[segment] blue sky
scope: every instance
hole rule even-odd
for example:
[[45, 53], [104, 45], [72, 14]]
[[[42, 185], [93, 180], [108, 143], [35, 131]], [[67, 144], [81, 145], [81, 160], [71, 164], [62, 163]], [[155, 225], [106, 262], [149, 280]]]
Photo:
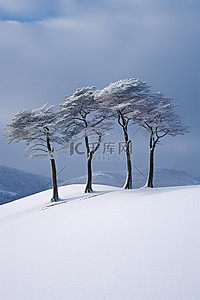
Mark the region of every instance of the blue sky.
[[[200, 103], [199, 99], [200, 79], [200, 23], [199, 19], [200, 11], [200, 3], [196, 0], [176, 0], [172, 1], [144, 0], [127, 0], [77, 1], [73, 0], [65, 1], [0, 0], [0, 80], [1, 84], [0, 95], [1, 102], [0, 133], [1, 153], [0, 164], [7, 165], [44, 174], [49, 174], [49, 166], [47, 161], [38, 160], [32, 161], [24, 157], [24, 144], [7, 145], [3, 128], [10, 119], [20, 110], [27, 108], [36, 108], [46, 103], [53, 104], [63, 103], [65, 96], [73, 92], [76, 88], [91, 85], [96, 85], [100, 89], [117, 80], [130, 77], [136, 77], [147, 82], [155, 92], [159, 90], [172, 97], [178, 105], [178, 112], [186, 124], [190, 126], [190, 134], [182, 137], [164, 139], [156, 154], [157, 165], [163, 167], [174, 167], [188, 172], [193, 175], [200, 176], [200, 154], [199, 121]], [[148, 138], [141, 133], [135, 139], [135, 163], [141, 168], [147, 166], [148, 152]], [[84, 174], [85, 163], [83, 158], [69, 158], [67, 154], [62, 154], [58, 159], [58, 168], [62, 167], [63, 161], [73, 169], [71, 176]], [[96, 163], [93, 168], [102, 169], [112, 169], [120, 170], [122, 164], [111, 161], [110, 165], [105, 163]], [[78, 168], [73, 168], [79, 160]]]

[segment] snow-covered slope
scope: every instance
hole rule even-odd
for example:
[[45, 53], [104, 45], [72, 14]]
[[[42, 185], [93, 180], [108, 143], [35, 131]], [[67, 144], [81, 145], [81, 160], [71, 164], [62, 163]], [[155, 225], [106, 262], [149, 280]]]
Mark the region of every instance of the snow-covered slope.
[[60, 194], [63, 201], [58, 204], [52, 205], [49, 201], [51, 194], [50, 190], [0, 206], [0, 234], [1, 238], [0, 257], [0, 281], [1, 299], [6, 300], [18, 299], [23, 300], [125, 300], [195, 300], [200, 299], [200, 237], [199, 233], [200, 221], [200, 186], [131, 190], [127, 191], [103, 186], [95, 186], [96, 193], [86, 195], [82, 193], [83, 185], [75, 185], [60, 188]]
[[13, 168], [12, 168], [5, 166], [0, 165], [0, 204], [3, 204], [13, 200], [21, 198], [41, 191], [50, 187], [51, 186], [51, 182], [49, 178], [44, 176], [27, 172]]
[[[154, 181], [155, 187], [183, 186], [188, 185], [193, 185], [200, 184], [200, 179], [191, 176], [185, 172], [174, 169], [168, 169], [158, 168], [155, 172]], [[123, 187], [125, 180], [126, 176], [126, 172], [118, 172], [101, 171], [97, 172], [94, 172], [93, 177], [93, 182], [96, 184], [108, 184], [112, 186]], [[147, 169], [138, 169], [134, 168], [133, 173], [133, 188], [138, 188], [144, 186], [146, 182], [147, 174]], [[86, 175], [79, 177], [64, 181], [63, 185], [79, 183], [86, 183]]]
[[[43, 176], [4, 166], [0, 165], [0, 204], [2, 204], [27, 196], [44, 190], [51, 187], [51, 178]], [[200, 184], [200, 178], [196, 178], [191, 176], [184, 172], [173, 169], [157, 169], [155, 173], [155, 187], [168, 186], [179, 186]], [[107, 184], [111, 186], [122, 187], [125, 181], [126, 176], [126, 172], [118, 172], [101, 171], [93, 173], [93, 182], [96, 184]], [[147, 171], [146, 169], [142, 169], [138, 170], [134, 168], [133, 177], [133, 187], [138, 188], [144, 186], [146, 181]], [[86, 176], [82, 176], [76, 178], [70, 179], [63, 182], [59, 185], [78, 184], [84, 184], [86, 181]]]

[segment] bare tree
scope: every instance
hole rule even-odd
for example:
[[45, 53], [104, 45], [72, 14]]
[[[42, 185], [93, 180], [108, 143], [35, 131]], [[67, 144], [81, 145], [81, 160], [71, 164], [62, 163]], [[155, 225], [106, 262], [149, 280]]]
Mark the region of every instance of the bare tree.
[[[68, 131], [73, 131], [73, 135], [75, 139], [80, 138], [84, 138], [87, 156], [87, 179], [85, 189], [85, 193], [89, 193], [92, 192], [92, 161], [94, 154], [99, 148], [102, 140], [102, 135], [112, 126], [108, 126], [108, 122], [106, 117], [106, 113], [102, 114], [102, 111], [100, 111], [99, 104], [95, 99], [96, 87], [85, 87], [80, 89], [77, 89], [73, 95], [67, 97], [64, 103], [60, 105], [59, 118], [57, 124], [60, 128], [62, 132], [62, 134], [68, 136]], [[90, 143], [89, 138], [95, 139], [95, 143]]]
[[118, 124], [122, 127], [124, 138], [126, 152], [127, 174], [125, 183], [123, 189], [132, 189], [132, 165], [131, 160], [130, 145], [131, 141], [129, 138], [128, 128], [131, 123], [133, 123], [134, 117], [138, 112], [138, 107], [143, 101], [143, 94], [148, 92], [149, 88], [146, 84], [138, 79], [132, 78], [118, 81], [119, 82], [112, 83], [97, 94], [97, 98], [99, 102], [103, 109], [107, 109], [111, 118], [115, 118], [118, 120]]
[[145, 104], [139, 108], [140, 113], [136, 117], [137, 122], [149, 132], [150, 139], [149, 142], [150, 159], [149, 162], [149, 169], [147, 181], [145, 186], [153, 188], [154, 164], [155, 149], [161, 138], [165, 137], [167, 135], [174, 137], [178, 135], [183, 135], [188, 132], [188, 128], [182, 123], [179, 116], [175, 113], [175, 109], [176, 105], [174, 104], [172, 99], [164, 96], [161, 92], [153, 93], [153, 92], [146, 95]]
[[42, 107], [37, 109], [29, 109], [23, 110], [16, 114], [13, 118], [7, 125], [7, 129], [6, 134], [8, 143], [14, 142], [25, 141], [27, 146], [26, 153], [30, 158], [41, 157], [50, 158], [52, 177], [53, 194], [51, 200], [53, 203], [59, 199], [58, 192], [57, 178], [56, 165], [54, 155], [55, 149], [53, 144], [63, 144], [63, 140], [61, 136], [57, 134], [57, 130], [55, 126], [56, 115], [54, 112], [54, 106], [47, 107], [47, 104]]

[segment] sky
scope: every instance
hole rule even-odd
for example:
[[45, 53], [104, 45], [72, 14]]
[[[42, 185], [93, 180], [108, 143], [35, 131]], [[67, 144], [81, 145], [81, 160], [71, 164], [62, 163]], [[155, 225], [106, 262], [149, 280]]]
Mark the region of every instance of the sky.
[[[200, 103], [199, 99], [200, 89], [200, 19], [200, 0], [76, 0], [9, 0], [0, 0], [0, 99], [1, 103], [0, 124], [0, 164], [50, 176], [49, 162], [41, 159], [30, 160], [24, 155], [25, 145], [21, 143], [8, 145], [5, 136], [5, 127], [15, 114], [21, 110], [28, 108], [37, 108], [45, 104], [58, 104], [64, 102], [66, 96], [74, 92], [76, 88], [93, 85], [98, 89], [102, 89], [110, 83], [122, 79], [135, 77], [147, 82], [153, 91], [162, 91], [165, 95], [173, 98], [178, 105], [177, 110], [185, 124], [190, 127], [190, 133], [176, 138], [166, 137], [156, 151], [156, 166], [174, 168], [185, 171], [194, 176], [200, 176], [200, 140], [199, 135], [200, 127], [199, 123]], [[70, 156], [68, 150], [62, 153], [57, 153], [57, 161], [58, 171], [65, 167], [61, 175], [65, 179], [85, 174], [85, 156], [76, 155]], [[133, 165], [139, 169], [148, 167], [148, 135], [141, 130], [135, 134], [137, 129], [133, 126], [130, 130], [130, 137], [133, 141]], [[125, 169], [125, 162], [113, 156], [111, 160], [102, 160], [103, 147], [98, 158], [94, 163], [94, 170], [111, 170], [120, 171]], [[123, 141], [121, 128], [116, 127], [115, 133], [107, 137], [107, 141], [114, 142], [117, 149], [119, 141]]]

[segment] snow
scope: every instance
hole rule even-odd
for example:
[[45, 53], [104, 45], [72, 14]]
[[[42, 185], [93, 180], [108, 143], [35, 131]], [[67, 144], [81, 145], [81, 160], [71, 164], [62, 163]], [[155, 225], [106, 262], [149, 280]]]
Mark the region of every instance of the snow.
[[66, 300], [160, 300], [195, 300], [200, 298], [200, 239], [199, 235], [200, 217], [200, 206], [199, 202], [200, 186], [196, 186], [150, 189], [146, 188], [126, 191], [112, 187], [94, 185], [95, 192], [87, 195], [83, 194], [84, 185], [73, 185], [59, 188], [62, 201], [54, 205], [49, 201], [51, 194], [50, 190], [15, 201], [1, 206], [0, 215], [0, 231], [1, 241], [0, 254], [1, 264], [0, 271], [1, 299], [6, 300], [20, 299], [39, 300], [49, 300], [53, 299]]
[[[25, 172], [21, 170], [0, 165], [0, 204], [3, 204], [42, 191], [51, 187], [52, 182], [51, 178], [33, 173]], [[154, 181], [155, 187], [168, 186], [174, 186], [193, 185], [200, 184], [200, 178], [191, 176], [185, 172], [174, 169], [167, 168], [169, 169], [156, 168], [155, 171]], [[124, 183], [126, 179], [126, 172], [102, 171], [93, 172], [93, 183], [104, 185], [108, 184], [112, 186], [123, 187]], [[133, 188], [137, 188], [141, 187], [145, 185], [148, 172], [148, 170], [143, 168], [137, 169], [133, 165]], [[85, 184], [86, 180], [86, 175], [66, 180], [62, 179], [59, 180], [59, 185], [65, 185], [79, 183]]]

